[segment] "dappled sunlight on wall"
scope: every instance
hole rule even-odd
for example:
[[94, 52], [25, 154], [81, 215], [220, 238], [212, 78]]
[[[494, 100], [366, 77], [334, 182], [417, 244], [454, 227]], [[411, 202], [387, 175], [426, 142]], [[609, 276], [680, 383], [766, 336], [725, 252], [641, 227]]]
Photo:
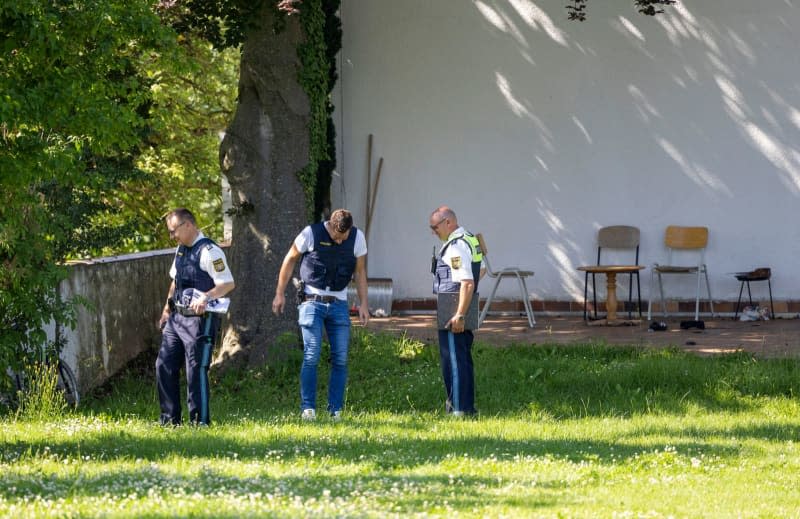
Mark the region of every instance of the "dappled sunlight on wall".
[[[429, 282], [419, 271], [432, 247], [424, 222], [433, 206], [452, 204], [467, 227], [484, 232], [509, 264], [530, 265], [537, 273], [529, 288], [546, 300], [582, 300], [583, 275], [574, 267], [596, 262], [596, 230], [605, 225], [635, 225], [642, 230], [641, 264], [664, 259], [663, 232], [666, 225], [708, 225], [712, 232], [708, 255], [713, 295], [735, 300], [740, 286], [729, 273], [765, 265], [773, 268], [776, 297], [800, 296], [800, 283], [790, 274], [800, 250], [800, 231], [792, 230], [781, 244], [763, 232], [763, 221], [792, 222], [791, 207], [800, 196], [800, 65], [795, 28], [800, 22], [800, 10], [784, 0], [707, 2], [703, 0], [683, 0], [657, 17], [640, 16], [630, 3], [592, 1], [586, 23], [568, 22], [563, 5], [539, 0], [473, 0], [469, 2], [432, 2], [428, 0], [345, 0], [344, 89], [342, 123], [342, 186], [347, 178], [347, 202], [357, 214], [364, 198], [366, 136], [373, 132], [381, 141], [380, 155], [387, 158], [381, 188], [385, 194], [370, 245], [370, 267], [374, 274], [394, 278], [396, 292], [406, 297], [426, 297]], [[679, 281], [667, 288], [681, 294], [692, 292]], [[397, 239], [403, 242], [404, 255], [396, 254]], [[409, 232], [408, 221], [421, 226]]]
[[677, 147], [662, 137], [657, 140], [667, 155], [672, 158], [679, 167], [680, 171], [684, 173], [686, 177], [691, 179], [696, 184], [707, 189], [710, 196], [715, 197], [717, 193], [722, 193], [729, 197], [733, 197], [733, 194], [720, 177], [711, 173], [701, 165], [693, 162], [683, 156]]
[[555, 270], [557, 274], [562, 288], [572, 300], [579, 300], [583, 294], [583, 287], [576, 269], [581, 263], [574, 261], [574, 253], [568, 249], [563, 241], [551, 241], [548, 245], [547, 255], [546, 260]]
[[[592, 263], [591, 259], [586, 255], [584, 247], [575, 241], [574, 236], [565, 226], [563, 221], [549, 206], [547, 200], [537, 199], [537, 205], [539, 214], [546, 223], [548, 228], [548, 235], [546, 247], [545, 262], [557, 273], [558, 281], [558, 290], [562, 290], [568, 294], [570, 299], [577, 300], [583, 296], [582, 274], [575, 269], [579, 266]], [[595, 232], [600, 226], [596, 224], [586, 223]], [[554, 287], [545, 287], [550, 289], [544, 292], [550, 292]]]
[[565, 47], [569, 46], [567, 42], [565, 33], [556, 25], [551, 17], [531, 0], [508, 0], [508, 2], [486, 2], [478, 0], [474, 0], [473, 3], [485, 20], [497, 29], [510, 35], [523, 46], [529, 48], [530, 44], [508, 14], [500, 5], [507, 3], [521, 20], [529, 27], [537, 31], [542, 31], [546, 34], [555, 42]]
[[555, 42], [565, 47], [568, 46], [564, 32], [556, 26], [552, 18], [535, 3], [529, 0], [509, 0], [509, 3], [525, 23], [534, 30], [539, 30], [543, 31]]
[[646, 42], [645, 38], [642, 32], [636, 27], [634, 23], [624, 16], [620, 16], [619, 21], [620, 27], [625, 29], [625, 31], [637, 40], [641, 42]]
[[[531, 112], [525, 102], [518, 100], [513, 93], [509, 81], [505, 76], [499, 72], [495, 72], [496, 84], [499, 90], [512, 112], [519, 117], [524, 117], [536, 121], [536, 117]], [[541, 127], [541, 121], [537, 121], [539, 124]]]
[[650, 117], [662, 117], [658, 110], [652, 102], [648, 100], [646, 95], [635, 85], [628, 85], [628, 91], [633, 100], [633, 103], [636, 108], [641, 119], [645, 123], [650, 123]]
[[573, 115], [572, 119], [575, 124], [580, 130], [586, 140], [588, 144], [592, 144], [593, 141], [591, 136], [584, 125], [577, 116]]
[[[787, 135], [782, 125], [798, 127], [797, 119], [798, 109], [786, 102], [763, 81], [759, 82], [756, 89], [749, 84], [754, 76], [758, 76], [756, 68], [759, 64], [758, 51], [731, 27], [719, 28], [713, 21], [696, 17], [684, 4], [680, 4], [666, 16], [657, 18], [670, 40], [677, 47], [683, 46], [685, 40], [694, 40], [705, 48], [709, 71], [718, 90], [723, 109], [738, 128], [745, 140], [776, 168], [780, 182], [795, 195], [800, 194], [800, 153], [795, 145], [798, 135]], [[699, 185], [720, 190], [727, 196], [733, 196], [731, 190], [717, 177], [698, 165], [689, 163], [675, 145], [662, 138], [658, 140], [662, 147], [687, 175]], [[697, 83], [697, 74], [693, 72], [688, 77]], [[748, 23], [747, 29], [754, 32], [759, 29]], [[738, 85], [743, 81], [747, 83], [748, 88]], [[683, 80], [678, 83], [685, 86]]]

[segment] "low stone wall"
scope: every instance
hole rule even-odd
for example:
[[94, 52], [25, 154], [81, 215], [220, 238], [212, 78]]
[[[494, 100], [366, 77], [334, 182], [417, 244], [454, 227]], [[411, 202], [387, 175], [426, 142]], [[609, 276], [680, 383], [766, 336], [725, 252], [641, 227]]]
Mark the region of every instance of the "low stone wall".
[[153, 364], [155, 361], [155, 346], [160, 340], [160, 332], [157, 328], [157, 321], [161, 313], [170, 281], [169, 270], [175, 249], [161, 250], [69, 263], [69, 277], [60, 284], [61, 297], [65, 300], [77, 295], [83, 297], [89, 305], [79, 308], [75, 330], [63, 326], [60, 331], [66, 342], [61, 358], [74, 369], [81, 391], [86, 391], [101, 384], [139, 354], [151, 348], [154, 352]]

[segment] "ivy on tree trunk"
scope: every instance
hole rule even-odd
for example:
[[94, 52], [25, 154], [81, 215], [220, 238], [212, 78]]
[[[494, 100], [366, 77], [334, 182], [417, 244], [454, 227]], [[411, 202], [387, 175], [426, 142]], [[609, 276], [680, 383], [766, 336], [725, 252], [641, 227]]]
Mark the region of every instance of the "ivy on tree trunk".
[[231, 366], [258, 366], [269, 360], [268, 355], [279, 354], [279, 338], [285, 334], [296, 335], [296, 311], [290, 304], [283, 316], [272, 315], [271, 305], [282, 260], [297, 234], [308, 222], [309, 201], [298, 175], [309, 163], [309, 129], [311, 111], [308, 98], [298, 79], [299, 60], [296, 48], [305, 40], [298, 16], [287, 17], [280, 33], [273, 30], [280, 14], [271, 6], [266, 6], [258, 12], [259, 21], [247, 34], [242, 51], [238, 107], [220, 148], [220, 167], [230, 183], [233, 205], [232, 246], [227, 255], [238, 286], [231, 294], [233, 310], [224, 330], [221, 350], [217, 360]]

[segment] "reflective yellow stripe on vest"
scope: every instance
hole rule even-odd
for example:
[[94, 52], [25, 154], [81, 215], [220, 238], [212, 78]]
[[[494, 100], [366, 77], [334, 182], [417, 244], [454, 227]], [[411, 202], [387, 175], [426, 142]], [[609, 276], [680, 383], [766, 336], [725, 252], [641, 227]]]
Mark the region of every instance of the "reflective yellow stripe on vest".
[[446, 242], [441, 248], [440, 255], [441, 256], [446, 248], [456, 240], [463, 239], [468, 245], [472, 253], [471, 262], [474, 263], [478, 263], [482, 262], [482, 253], [479, 241], [476, 237], [468, 232], [463, 233], [465, 234], [455, 236]]

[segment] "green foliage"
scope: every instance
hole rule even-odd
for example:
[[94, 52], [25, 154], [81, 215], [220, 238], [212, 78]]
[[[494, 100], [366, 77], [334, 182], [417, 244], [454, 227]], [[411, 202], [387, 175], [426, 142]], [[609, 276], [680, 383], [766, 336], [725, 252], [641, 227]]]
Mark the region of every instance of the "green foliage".
[[58, 377], [56, 365], [52, 363], [33, 362], [25, 368], [25, 389], [17, 394], [18, 406], [16, 412], [16, 419], [21, 421], [32, 422], [54, 421], [63, 417], [68, 407], [64, 394], [58, 387]]
[[189, 207], [196, 214], [205, 234], [215, 239], [221, 239], [223, 233], [221, 175], [218, 159], [220, 136], [230, 121], [235, 107], [239, 66], [239, 48], [230, 48], [219, 51], [197, 36], [183, 35], [178, 38], [180, 46], [179, 58], [167, 67], [149, 68], [144, 72], [152, 80], [149, 116], [150, 132], [136, 161], [137, 168], [146, 174], [147, 181], [135, 180], [124, 184], [111, 198], [124, 215], [136, 222], [134, 232], [112, 252], [146, 250], [173, 246], [163, 223], [163, 214], [176, 207]]
[[214, 45], [215, 48], [220, 49], [239, 47], [245, 40], [247, 32], [258, 19], [258, 13], [262, 8], [265, 2], [269, 2], [275, 7], [279, 0], [185, 0], [181, 1], [169, 0], [160, 0], [159, 5], [165, 20], [180, 34], [194, 34]]
[[151, 81], [140, 73], [145, 66], [170, 62], [175, 50], [175, 35], [163, 27], [147, 0], [79, 0], [71, 2], [43, 2], [36, 0], [21, 0], [0, 5], [0, 24], [4, 36], [0, 49], [0, 178], [3, 189], [0, 198], [0, 358], [4, 365], [18, 366], [22, 359], [45, 341], [43, 326], [52, 319], [69, 322], [72, 301], [59, 302], [55, 286], [66, 274], [61, 261], [90, 252], [117, 241], [127, 230], [124, 221], [112, 222], [108, 217], [117, 211], [107, 196], [123, 183], [141, 174], [132, 164], [137, 148], [147, 132]]

